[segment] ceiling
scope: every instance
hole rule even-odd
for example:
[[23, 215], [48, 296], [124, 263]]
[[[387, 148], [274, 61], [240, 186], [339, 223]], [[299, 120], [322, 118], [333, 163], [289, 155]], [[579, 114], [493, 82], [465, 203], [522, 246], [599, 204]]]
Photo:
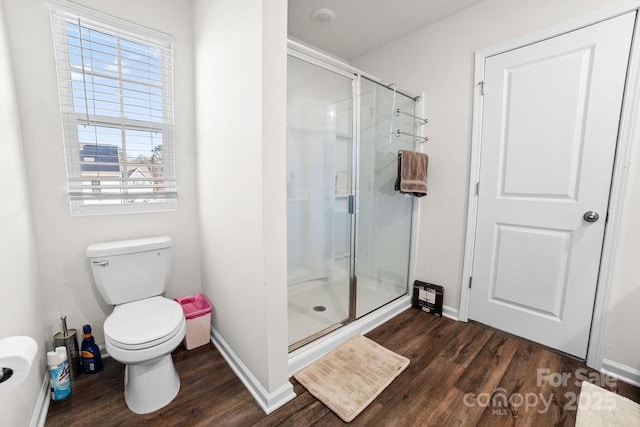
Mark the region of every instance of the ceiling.
[[[288, 32], [290, 36], [346, 60], [350, 60], [375, 49], [391, 41], [450, 16], [484, 0], [288, 0]], [[328, 24], [318, 24], [311, 20], [311, 12], [324, 7], [335, 12], [335, 20]]]

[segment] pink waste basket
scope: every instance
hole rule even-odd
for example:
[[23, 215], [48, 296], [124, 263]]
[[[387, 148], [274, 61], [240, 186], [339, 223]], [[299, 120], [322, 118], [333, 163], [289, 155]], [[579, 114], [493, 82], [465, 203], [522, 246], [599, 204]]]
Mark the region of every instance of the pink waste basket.
[[208, 299], [203, 294], [195, 294], [189, 296], [181, 297], [175, 299], [182, 307], [186, 321], [186, 332], [184, 340], [184, 344], [187, 350], [192, 349], [207, 344], [210, 340], [210, 334], [211, 314], [212, 306]]

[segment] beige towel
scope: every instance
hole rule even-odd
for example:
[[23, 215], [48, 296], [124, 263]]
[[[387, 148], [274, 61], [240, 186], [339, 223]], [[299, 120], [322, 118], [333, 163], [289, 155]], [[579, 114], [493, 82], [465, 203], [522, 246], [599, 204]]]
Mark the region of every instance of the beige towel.
[[395, 185], [396, 191], [413, 195], [417, 197], [421, 197], [427, 195], [427, 179], [428, 157], [426, 154], [412, 151], [400, 150], [398, 157], [398, 174]]

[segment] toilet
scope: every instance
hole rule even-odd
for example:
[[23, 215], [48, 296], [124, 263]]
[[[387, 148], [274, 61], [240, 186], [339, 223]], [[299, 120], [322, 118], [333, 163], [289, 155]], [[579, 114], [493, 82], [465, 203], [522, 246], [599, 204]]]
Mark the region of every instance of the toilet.
[[85, 253], [89, 260], [97, 288], [105, 302], [115, 306], [113, 311], [104, 322], [105, 349], [113, 359], [125, 364], [125, 401], [130, 410], [138, 414], [151, 413], [165, 406], [175, 398], [180, 388], [180, 381], [172, 360], [171, 353], [185, 337], [186, 325], [182, 307], [176, 302], [162, 296], [166, 290], [170, 269], [170, 255], [172, 242], [169, 237], [149, 238], [101, 243], [89, 245]]

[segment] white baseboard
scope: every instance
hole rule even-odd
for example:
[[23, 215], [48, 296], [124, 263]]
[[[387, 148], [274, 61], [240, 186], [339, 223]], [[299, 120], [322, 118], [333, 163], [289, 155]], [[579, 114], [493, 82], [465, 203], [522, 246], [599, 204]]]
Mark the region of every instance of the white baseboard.
[[443, 311], [442, 316], [457, 321], [459, 321], [459, 310], [455, 308], [448, 306], [444, 305], [443, 307]]
[[44, 427], [46, 419], [50, 402], [50, 395], [49, 378], [48, 373], [44, 377], [44, 379], [41, 387], [30, 423], [30, 427]]
[[272, 392], [268, 392], [226, 342], [216, 329], [212, 325], [211, 330], [211, 340], [214, 345], [222, 355], [234, 372], [242, 382], [266, 414], [270, 413], [277, 409], [296, 397], [292, 384], [288, 382]]
[[353, 336], [360, 334], [365, 334], [411, 307], [411, 297], [405, 296], [385, 306], [366, 316], [338, 329], [335, 331], [289, 354], [289, 375], [291, 376], [296, 372], [312, 363], [337, 346]]
[[640, 388], [640, 370], [635, 369], [611, 360], [605, 358], [602, 362], [601, 372], [605, 374]]
[[110, 356], [106, 349], [106, 348], [105, 344], [102, 344], [98, 345], [101, 354], [101, 358], [103, 359], [110, 358]]

